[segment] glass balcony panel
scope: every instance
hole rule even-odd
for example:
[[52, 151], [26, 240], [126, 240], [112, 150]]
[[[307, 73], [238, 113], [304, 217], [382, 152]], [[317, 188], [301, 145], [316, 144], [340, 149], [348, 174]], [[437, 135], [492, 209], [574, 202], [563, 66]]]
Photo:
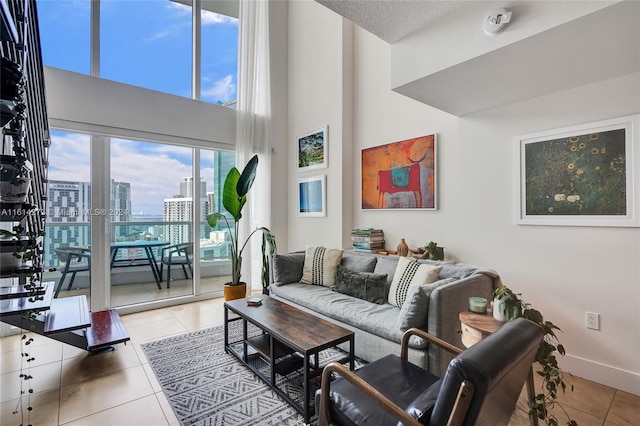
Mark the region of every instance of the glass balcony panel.
[[220, 221], [214, 229], [208, 225], [206, 218], [210, 213], [225, 212], [222, 201], [223, 186], [225, 178], [231, 168], [235, 166], [235, 153], [219, 151], [201, 150], [200, 159], [200, 171], [201, 181], [206, 189], [202, 205], [206, 205], [200, 231], [200, 289], [201, 293], [223, 292], [223, 284], [230, 281], [231, 269], [230, 265], [231, 249], [231, 238], [229, 230], [224, 221]]
[[[88, 261], [90, 257], [90, 220], [91, 214], [90, 177], [90, 135], [79, 133], [51, 130], [51, 146], [48, 159], [49, 163], [46, 220], [43, 244], [44, 256], [43, 282], [54, 282], [59, 289], [56, 297], [67, 297], [81, 295], [90, 296]], [[77, 253], [69, 255], [68, 251]]]

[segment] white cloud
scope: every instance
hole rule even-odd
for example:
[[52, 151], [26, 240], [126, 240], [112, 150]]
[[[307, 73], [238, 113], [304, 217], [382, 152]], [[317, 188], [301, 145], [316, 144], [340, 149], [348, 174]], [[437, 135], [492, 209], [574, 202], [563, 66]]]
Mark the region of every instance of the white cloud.
[[[150, 214], [162, 214], [164, 199], [179, 194], [180, 184], [184, 177], [192, 176], [193, 168], [191, 163], [192, 149], [173, 145], [112, 138], [110, 148], [111, 152], [110, 159], [111, 166], [110, 179], [131, 184], [132, 211], [137, 212], [143, 211]], [[49, 153], [49, 180], [90, 182], [90, 136], [86, 134], [70, 133], [54, 130], [51, 137], [52, 143]], [[207, 191], [213, 191], [213, 151], [203, 150], [201, 156], [201, 179], [207, 183]]]
[[164, 38], [171, 35], [173, 33], [169, 32], [171, 31], [165, 30], [152, 35], [153, 36], [147, 37], [143, 40], [148, 42], [153, 41]]
[[221, 79], [216, 81], [208, 88], [203, 88], [202, 93], [203, 98], [208, 98], [216, 102], [227, 102], [231, 100], [235, 97], [236, 90], [236, 86], [233, 80], [233, 75], [227, 75]]
[[208, 11], [202, 11], [201, 20], [202, 25], [231, 24], [238, 24], [238, 19], [228, 16]]
[[90, 178], [90, 136], [85, 134], [52, 132], [51, 139], [51, 146], [49, 152], [49, 164], [48, 178], [51, 180], [63, 180], [89, 182]]
[[184, 163], [173, 157], [178, 155], [185, 156], [190, 156], [191, 148], [173, 147], [169, 150], [167, 145], [113, 139], [111, 146], [111, 178], [117, 181], [127, 182], [131, 183], [132, 211], [144, 211], [148, 213], [161, 213], [164, 199], [179, 194], [179, 184], [184, 178], [192, 175], [192, 165]]

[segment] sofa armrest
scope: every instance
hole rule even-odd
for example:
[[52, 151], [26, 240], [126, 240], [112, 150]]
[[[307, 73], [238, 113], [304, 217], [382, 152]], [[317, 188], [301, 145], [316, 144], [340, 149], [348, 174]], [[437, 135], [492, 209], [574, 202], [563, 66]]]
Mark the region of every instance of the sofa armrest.
[[[468, 298], [472, 296], [483, 297], [491, 300], [493, 289], [493, 279], [487, 275], [476, 273], [465, 278], [440, 286], [433, 290], [430, 296], [428, 313], [427, 332], [460, 348], [464, 348], [461, 338], [459, 317], [459, 313], [468, 309]], [[442, 375], [452, 357], [436, 349], [432, 350], [430, 344], [429, 353], [429, 371]]]

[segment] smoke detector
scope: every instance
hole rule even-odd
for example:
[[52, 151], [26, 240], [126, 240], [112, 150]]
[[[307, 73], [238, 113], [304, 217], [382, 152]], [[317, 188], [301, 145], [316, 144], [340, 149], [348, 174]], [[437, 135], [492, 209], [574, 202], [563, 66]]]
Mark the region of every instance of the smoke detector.
[[491, 36], [497, 35], [505, 29], [508, 25], [510, 23], [512, 12], [504, 9], [497, 9], [490, 12], [485, 18], [483, 24], [483, 29], [486, 35]]

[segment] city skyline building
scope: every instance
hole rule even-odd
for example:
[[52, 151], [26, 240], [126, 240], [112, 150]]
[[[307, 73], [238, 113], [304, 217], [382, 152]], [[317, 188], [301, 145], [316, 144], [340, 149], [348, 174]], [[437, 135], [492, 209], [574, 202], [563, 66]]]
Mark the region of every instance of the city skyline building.
[[[44, 242], [44, 265], [50, 267], [58, 265], [58, 259], [55, 251], [56, 247], [88, 246], [90, 242], [90, 216], [101, 212], [91, 211], [91, 186], [89, 182], [55, 180], [49, 180], [47, 194], [48, 205], [47, 210], [47, 224]], [[111, 218], [111, 222], [130, 222], [132, 218], [131, 213], [131, 184], [127, 182], [119, 182], [111, 179], [110, 186], [111, 199], [110, 204], [110, 213], [114, 213]], [[127, 231], [122, 227], [118, 227], [116, 234]]]
[[[193, 195], [194, 182], [192, 177], [184, 177], [182, 182], [180, 182], [180, 194], [164, 200], [163, 213], [163, 222], [185, 222], [180, 224], [165, 225], [165, 236], [171, 245], [191, 241], [191, 223], [193, 219], [194, 208]], [[199, 183], [200, 205], [200, 220], [206, 224], [206, 218], [209, 211], [209, 201], [206, 195], [206, 182], [202, 181]], [[207, 233], [206, 227], [201, 227], [199, 238], [204, 238]]]

